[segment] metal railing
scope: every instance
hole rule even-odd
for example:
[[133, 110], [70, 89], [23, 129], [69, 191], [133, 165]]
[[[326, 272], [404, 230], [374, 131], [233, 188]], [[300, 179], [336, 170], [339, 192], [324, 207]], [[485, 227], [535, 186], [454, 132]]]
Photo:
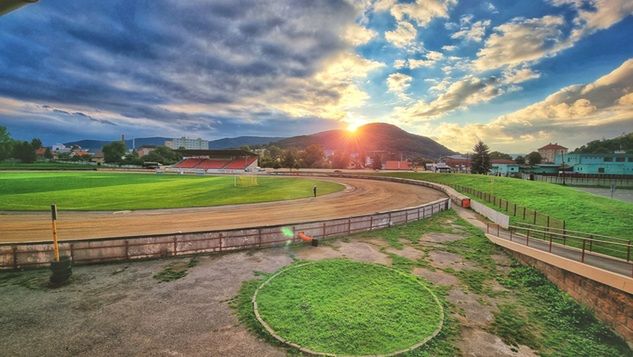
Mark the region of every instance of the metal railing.
[[[601, 236], [591, 238], [592, 234], [588, 233], [563, 231], [555, 231], [544, 227], [510, 226], [507, 231], [493, 223], [487, 223], [487, 233], [515, 242], [584, 263], [633, 277], [633, 247], [631, 241]], [[603, 239], [606, 237], [614, 240]]]
[[[227, 230], [178, 233], [67, 241], [59, 242], [61, 254], [69, 256], [74, 264], [80, 264], [110, 261], [157, 258], [258, 248], [264, 248], [296, 243], [300, 241], [296, 233], [301, 232], [318, 239], [323, 239], [379, 229], [407, 223], [427, 218], [450, 208], [450, 200], [446, 198], [414, 207], [371, 214], [326, 220], [303, 222], [284, 225], [261, 226]], [[47, 265], [51, 260], [53, 249], [51, 242], [35, 242], [31, 243], [0, 243], [0, 269], [14, 269]]]

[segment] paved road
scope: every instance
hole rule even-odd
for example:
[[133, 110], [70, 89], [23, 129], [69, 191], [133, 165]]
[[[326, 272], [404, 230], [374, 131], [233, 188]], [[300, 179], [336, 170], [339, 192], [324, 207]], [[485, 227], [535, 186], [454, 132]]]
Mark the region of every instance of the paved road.
[[[633, 203], [633, 189], [629, 189], [617, 188], [613, 195], [613, 199], [619, 200], [631, 203]], [[583, 187], [573, 187], [575, 189], [607, 197], [611, 198], [611, 192], [610, 188]]]
[[[381, 181], [343, 178], [317, 178], [321, 180], [331, 180], [347, 185], [344, 191], [315, 198], [302, 199], [267, 203], [184, 209], [146, 210], [122, 212], [60, 212], [58, 224], [60, 240], [73, 240], [95, 238], [210, 230], [227, 229], [264, 225], [287, 224], [305, 221], [328, 219], [372, 213], [415, 206], [446, 197], [443, 193], [425, 187]], [[45, 212], [10, 213], [0, 213], [0, 242], [19, 242], [51, 240], [50, 214]]]

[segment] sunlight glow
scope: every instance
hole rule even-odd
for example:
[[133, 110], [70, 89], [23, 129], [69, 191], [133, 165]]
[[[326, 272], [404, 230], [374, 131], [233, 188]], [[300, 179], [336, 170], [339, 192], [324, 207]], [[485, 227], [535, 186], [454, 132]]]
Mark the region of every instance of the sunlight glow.
[[359, 127], [365, 124], [362, 120], [358, 119], [354, 119], [348, 122], [347, 131], [351, 133], [355, 133], [358, 128]]

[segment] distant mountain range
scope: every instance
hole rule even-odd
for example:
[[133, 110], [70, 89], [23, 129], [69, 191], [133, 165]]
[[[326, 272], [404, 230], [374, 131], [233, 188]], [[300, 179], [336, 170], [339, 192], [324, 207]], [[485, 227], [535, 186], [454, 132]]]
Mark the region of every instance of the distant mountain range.
[[297, 136], [284, 139], [272, 144], [282, 147], [304, 148], [313, 144], [320, 145], [323, 149], [340, 150], [351, 152], [359, 152], [384, 151], [391, 154], [402, 155], [408, 157], [421, 157], [432, 159], [457, 153], [427, 137], [409, 133], [394, 125], [382, 123], [372, 123], [359, 127], [353, 132], [341, 129], [325, 131], [310, 135]]
[[[251, 146], [272, 144], [285, 148], [293, 147], [303, 149], [313, 144], [320, 145], [323, 149], [330, 150], [364, 153], [368, 154], [373, 151], [382, 151], [397, 157], [401, 155], [408, 158], [419, 157], [434, 159], [444, 156], [452, 155], [457, 153], [427, 137], [409, 133], [394, 125], [382, 123], [372, 123], [360, 127], [354, 132], [342, 129], [325, 131], [309, 135], [304, 135], [286, 138], [278, 137], [243, 136], [232, 138], [225, 138], [209, 142], [209, 149], [221, 149], [238, 148], [246, 145]], [[90, 140], [82, 140], [65, 143], [66, 146], [77, 145], [94, 152], [112, 141]], [[164, 141], [172, 139], [165, 137], [149, 137], [147, 138], [136, 138], [133, 143], [136, 148], [146, 145], [164, 145]], [[125, 140], [128, 148], [133, 146], [132, 140]]]
[[[283, 137], [269, 137], [247, 136], [239, 136], [241, 137], [229, 138], [225, 138], [212, 141], [209, 141], [209, 149], [221, 149], [238, 148], [245, 145], [252, 146], [259, 145], [263, 145], [283, 139]], [[135, 138], [134, 141], [130, 139], [125, 141], [127, 147], [131, 149], [134, 145], [137, 148], [146, 145], [151, 145], [155, 146], [164, 145], [165, 141], [173, 139], [172, 138], [162, 137], [148, 137], [146, 138]], [[92, 152], [95, 152], [99, 150], [105, 145], [110, 143], [112, 141], [94, 140], [80, 140], [71, 142], [63, 143], [67, 146], [78, 145]]]

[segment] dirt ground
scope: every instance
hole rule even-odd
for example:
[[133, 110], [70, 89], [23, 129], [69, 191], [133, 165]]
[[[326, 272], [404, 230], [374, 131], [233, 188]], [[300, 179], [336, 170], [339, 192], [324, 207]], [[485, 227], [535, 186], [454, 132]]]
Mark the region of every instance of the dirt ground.
[[[329, 241], [318, 247], [295, 247], [239, 252], [199, 257], [198, 262], [183, 278], [168, 282], [159, 282], [152, 276], [174, 262], [185, 263], [190, 259], [185, 258], [116, 264], [75, 267], [72, 284], [53, 290], [44, 287], [49, 273], [45, 270], [18, 273], [0, 273], [0, 325], [4, 327], [0, 336], [1, 354], [9, 356], [98, 356], [141, 355], [166, 356], [285, 356], [287, 351], [260, 340], [239, 323], [229, 303], [236, 296], [243, 281], [253, 279], [256, 272], [273, 272], [297, 259], [313, 260], [340, 257], [391, 265], [391, 253], [411, 258], [428, 257], [429, 268], [415, 268], [412, 272], [436, 284], [451, 287], [446, 298], [454, 307], [450, 312], [461, 325], [461, 337], [457, 344], [464, 356], [536, 356], [527, 346], [510, 347], [487, 329], [497, 305], [493, 298], [471, 292], [453, 275], [443, 271], [442, 267], [464, 268], [461, 258], [442, 250], [443, 242], [467, 237], [456, 229], [451, 235], [428, 233], [416, 244], [401, 239], [403, 249], [393, 249], [384, 239], [356, 237]], [[502, 263], [509, 261], [506, 255], [498, 254], [495, 259]]]
[[[383, 211], [410, 207], [437, 200], [445, 197], [444, 193], [425, 187], [380, 181], [340, 178], [318, 178], [338, 182], [347, 186], [344, 191], [314, 198], [266, 203], [200, 208], [148, 210], [111, 212], [60, 212], [58, 223], [59, 240], [69, 240], [168, 233], [194, 231], [215, 230], [291, 223], [367, 214]], [[42, 241], [50, 239], [50, 212], [0, 212], [0, 242], [13, 242]]]

